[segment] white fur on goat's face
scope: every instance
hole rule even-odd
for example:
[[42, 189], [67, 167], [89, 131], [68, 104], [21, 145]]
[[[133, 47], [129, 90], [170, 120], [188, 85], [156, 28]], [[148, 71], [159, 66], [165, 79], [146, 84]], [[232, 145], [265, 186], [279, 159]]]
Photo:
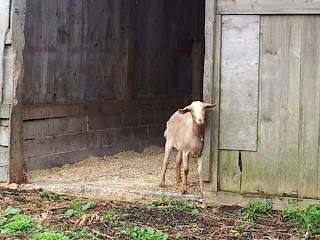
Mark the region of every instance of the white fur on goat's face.
[[185, 107], [184, 109], [180, 109], [179, 112], [183, 114], [189, 111], [190, 111], [194, 122], [198, 125], [200, 126], [204, 124], [205, 122], [205, 110], [209, 108], [210, 109], [214, 109], [216, 106], [216, 104], [212, 104], [204, 103], [200, 101], [195, 101], [190, 104], [190, 105]]

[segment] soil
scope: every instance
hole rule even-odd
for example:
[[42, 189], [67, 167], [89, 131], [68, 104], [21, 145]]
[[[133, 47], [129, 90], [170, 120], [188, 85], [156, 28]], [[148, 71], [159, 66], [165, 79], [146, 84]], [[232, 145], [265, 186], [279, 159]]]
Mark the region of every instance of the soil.
[[[179, 197], [180, 193], [180, 186], [175, 183], [175, 161], [176, 151], [172, 152], [166, 176], [166, 188], [158, 187], [164, 153], [164, 148], [153, 146], [145, 149], [142, 153], [129, 151], [120, 153], [113, 156], [97, 157], [92, 156], [82, 161], [75, 164], [66, 164], [59, 168], [54, 168], [46, 170], [36, 170], [28, 173], [28, 184], [24, 186], [28, 188], [41, 188], [57, 192], [72, 193], [81, 194], [88, 197], [101, 198], [107, 197], [115, 200], [134, 201], [144, 197], [159, 196], [163, 191], [167, 195]], [[188, 186], [188, 193], [187, 197], [195, 199], [200, 197], [199, 183], [197, 169], [197, 159], [191, 158], [189, 163]]]
[[[241, 214], [238, 207], [212, 207], [206, 206], [198, 201], [189, 201], [186, 208], [182, 210], [178, 208], [175, 209], [171, 206], [185, 206], [187, 205], [179, 200], [172, 202], [167, 200], [154, 202], [135, 203], [122, 201], [98, 200], [84, 213], [76, 215], [68, 218], [65, 214], [74, 200], [74, 198], [64, 195], [55, 198], [51, 198], [54, 194], [48, 193], [47, 197], [39, 197], [40, 190], [26, 190], [18, 188], [14, 190], [0, 185], [0, 213], [9, 206], [21, 209], [24, 214], [30, 215], [35, 223], [39, 224], [48, 229], [52, 229], [65, 232], [69, 231], [78, 232], [85, 227], [88, 229], [88, 233], [80, 239], [131, 239], [126, 235], [119, 235], [120, 231], [127, 227], [131, 229], [135, 226], [143, 227], [148, 226], [160, 231], [167, 235], [169, 239], [303, 239], [303, 232], [297, 232], [291, 223], [282, 218], [281, 212], [275, 211], [271, 214], [265, 214], [258, 219], [256, 223], [251, 223], [245, 220]], [[27, 233], [18, 233], [14, 234], [0, 235], [0, 239], [28, 239], [31, 235]], [[83, 204], [89, 199], [83, 198], [76, 198]], [[105, 213], [113, 213], [113, 218], [107, 218]], [[308, 239], [316, 239], [316, 237], [311, 237]], [[195, 212], [191, 210], [198, 210]]]

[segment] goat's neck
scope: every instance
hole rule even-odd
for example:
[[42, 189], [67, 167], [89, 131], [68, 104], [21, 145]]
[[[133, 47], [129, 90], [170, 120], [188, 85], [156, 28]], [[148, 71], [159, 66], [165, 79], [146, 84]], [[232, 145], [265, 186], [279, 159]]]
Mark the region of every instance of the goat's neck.
[[192, 129], [195, 134], [198, 134], [202, 136], [204, 131], [204, 125], [200, 126], [195, 123], [194, 121], [193, 124]]

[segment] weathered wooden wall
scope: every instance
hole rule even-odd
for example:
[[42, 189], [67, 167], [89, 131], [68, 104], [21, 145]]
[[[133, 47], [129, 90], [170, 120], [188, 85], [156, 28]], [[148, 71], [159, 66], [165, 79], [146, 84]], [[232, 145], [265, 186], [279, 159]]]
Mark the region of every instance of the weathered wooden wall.
[[[194, 44], [200, 44], [202, 50], [204, 42], [204, 1], [180, 0], [173, 1], [167, 0], [139, 0], [137, 5], [135, 30], [134, 49], [135, 59], [134, 63], [133, 94], [135, 98], [162, 96], [183, 96], [192, 94], [192, 50]], [[202, 86], [202, 82], [198, 83]]]
[[[74, 0], [29, 0], [27, 6], [25, 33], [26, 37], [25, 60], [25, 68], [23, 105], [36, 104], [111, 99], [123, 99], [132, 96], [136, 98], [167, 96], [183, 96], [192, 94], [192, 51], [194, 43], [203, 48], [203, 41], [204, 1], [181, 0], [177, 1], [160, 0], [146, 1], [122, 0], [117, 1], [109, 0], [104, 1]], [[198, 89], [202, 86], [200, 81]]]
[[[228, 35], [231, 31], [233, 35], [232, 39], [226, 40], [222, 37], [221, 66], [220, 132], [220, 144], [218, 169], [219, 187], [220, 191], [306, 198], [320, 198], [320, 153], [320, 67], [320, 15], [222, 15], [222, 36]], [[239, 73], [243, 69], [247, 69], [256, 64], [257, 55], [259, 65], [257, 69], [260, 74]], [[235, 62], [234, 57], [223, 53], [229, 51], [236, 53], [245, 49], [245, 53], [238, 56]], [[257, 149], [245, 149], [246, 145], [251, 146], [250, 139], [257, 140]], [[251, 22], [253, 18], [258, 25], [257, 29], [241, 23]], [[259, 43], [249, 47], [245, 44], [251, 39], [257, 39]], [[253, 136], [251, 132], [246, 132], [247, 127], [256, 127], [258, 130]], [[258, 106], [247, 100], [253, 97], [259, 100]], [[224, 72], [225, 68], [233, 70], [234, 66], [238, 66], [235, 71]], [[250, 31], [252, 32], [243, 39], [243, 33]], [[247, 111], [238, 111], [251, 109], [253, 114], [249, 115]], [[237, 126], [229, 130], [225, 125], [230, 126]], [[232, 46], [224, 45], [232, 41]], [[235, 138], [230, 138], [230, 130]], [[242, 138], [247, 140], [244, 145]], [[248, 54], [253, 56], [248, 60]], [[233, 79], [233, 85], [228, 82]], [[248, 84], [249, 79], [252, 83]]]
[[121, 98], [122, 83], [127, 78], [125, 66], [127, 48], [125, 44], [128, 21], [126, 17], [127, 1], [114, 1], [110, 0], [93, 2], [86, 0], [77, 1], [73, 0], [27, 0], [25, 35], [26, 39], [26, 44], [24, 56], [25, 60], [25, 68], [23, 104], [35, 104], [93, 100]]
[[155, 145], [164, 146], [164, 140], [163, 134], [166, 121], [178, 107], [185, 106], [190, 100], [186, 98], [169, 98], [166, 100], [161, 99], [143, 100], [137, 100], [129, 102], [119, 100], [116, 102], [112, 100], [107, 101], [61, 104], [39, 105], [30, 105], [23, 107], [24, 130], [23, 137], [25, 149], [27, 170], [42, 169], [58, 166], [61, 166], [66, 163], [74, 163], [84, 159], [90, 155], [97, 156], [113, 155], [119, 152], [132, 150], [140, 152], [145, 148], [151, 145]]

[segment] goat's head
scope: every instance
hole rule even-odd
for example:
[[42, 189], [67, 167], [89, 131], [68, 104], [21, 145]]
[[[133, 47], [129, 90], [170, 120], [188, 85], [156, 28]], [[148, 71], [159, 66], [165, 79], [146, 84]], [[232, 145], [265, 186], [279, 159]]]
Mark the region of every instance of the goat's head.
[[178, 109], [179, 113], [184, 114], [188, 112], [192, 112], [191, 113], [193, 120], [197, 125], [202, 126], [205, 122], [205, 111], [206, 109], [210, 109], [213, 110], [216, 106], [216, 104], [212, 104], [204, 103], [200, 101], [194, 101], [189, 105], [182, 109]]

